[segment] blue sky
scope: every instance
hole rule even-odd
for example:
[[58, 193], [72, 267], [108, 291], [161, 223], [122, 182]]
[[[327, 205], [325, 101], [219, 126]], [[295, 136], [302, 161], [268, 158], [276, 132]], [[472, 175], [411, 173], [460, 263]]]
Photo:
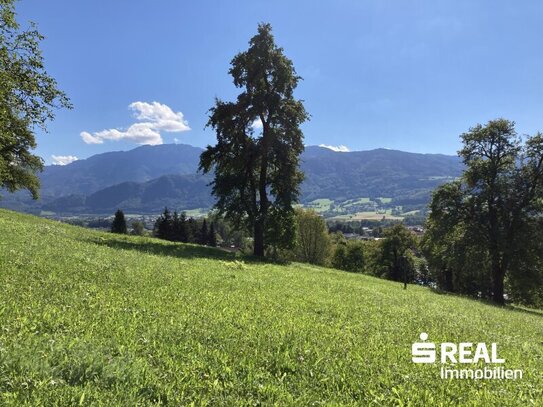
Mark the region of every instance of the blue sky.
[[[303, 99], [313, 119], [303, 126], [306, 144], [346, 145], [351, 151], [383, 147], [418, 152], [454, 154], [460, 148], [458, 136], [472, 125], [498, 117], [516, 120], [518, 133], [532, 133], [543, 129], [543, 24], [543, 1], [387, 1], [383, 0], [291, 1], [189, 1], [96, 0], [90, 1], [22, 0], [17, 4], [20, 22], [35, 21], [46, 38], [42, 45], [47, 69], [69, 95], [75, 107], [72, 111], [59, 111], [47, 134], [38, 133], [38, 153], [50, 164], [52, 155], [85, 157], [105, 151], [131, 149], [138, 145], [132, 141], [158, 140], [152, 135], [158, 131], [164, 143], [178, 142], [201, 146], [215, 142], [213, 131], [204, 127], [215, 96], [231, 100], [237, 93], [227, 73], [232, 56], [245, 49], [259, 22], [271, 22], [278, 45], [283, 47], [303, 79], [296, 96]], [[106, 129], [118, 129], [119, 141], [101, 138], [102, 144], [86, 144], [80, 135], [83, 131], [91, 135]], [[153, 131], [150, 138], [126, 140], [127, 129], [136, 122]], [[174, 120], [165, 124], [160, 120], [169, 118]]]

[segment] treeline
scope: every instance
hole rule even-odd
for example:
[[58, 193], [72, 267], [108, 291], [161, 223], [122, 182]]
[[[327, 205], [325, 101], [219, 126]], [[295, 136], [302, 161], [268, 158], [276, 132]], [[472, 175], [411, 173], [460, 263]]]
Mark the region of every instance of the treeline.
[[[343, 259], [352, 259], [357, 269], [396, 280], [403, 275], [406, 280], [424, 283], [444, 291], [490, 300], [500, 305], [510, 302], [543, 308], [543, 133], [518, 138], [514, 122], [503, 119], [491, 120], [485, 125], [477, 125], [461, 136], [463, 147], [459, 152], [465, 167], [462, 176], [437, 188], [433, 193], [422, 241], [412, 241], [401, 225], [385, 229], [382, 234], [383, 239], [375, 243], [347, 243], [344, 248], [337, 244], [330, 263], [339, 268], [349, 268], [353, 265], [343, 266]], [[369, 262], [362, 268], [361, 254], [365, 250]]]
[[210, 222], [209, 227], [206, 219], [198, 220], [191, 217], [187, 218], [186, 213], [182, 211], [179, 215], [177, 211], [171, 213], [168, 208], [165, 208], [163, 213], [156, 220], [153, 231], [153, 235], [158, 238], [170, 241], [188, 243], [195, 243], [214, 247], [217, 246], [217, 239], [214, 222]]
[[443, 290], [491, 300], [501, 305], [507, 301], [543, 307], [543, 133], [518, 138], [513, 122], [503, 119], [489, 121], [485, 126], [477, 125], [461, 136], [464, 148], [458, 153], [462, 158], [466, 168], [461, 178], [438, 188], [433, 195], [422, 248], [436, 285]]

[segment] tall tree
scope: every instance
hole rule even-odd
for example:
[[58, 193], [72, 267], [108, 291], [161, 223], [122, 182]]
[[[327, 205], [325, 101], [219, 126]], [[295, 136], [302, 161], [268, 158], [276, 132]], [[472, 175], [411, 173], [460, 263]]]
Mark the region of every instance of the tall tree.
[[39, 180], [35, 173], [43, 169], [43, 162], [41, 158], [30, 151], [36, 147], [34, 131], [36, 127], [46, 130], [46, 123], [54, 118], [53, 109], [61, 107], [71, 108], [70, 103], [66, 95], [58, 89], [56, 81], [46, 72], [39, 44], [44, 38], [37, 30], [35, 24], [31, 23], [28, 29], [22, 30], [16, 20], [14, 0], [1, 0], [0, 5], [0, 186], [11, 192], [22, 189], [30, 191], [34, 199], [38, 198]]
[[242, 89], [235, 102], [227, 102], [217, 99], [210, 113], [208, 124], [217, 132], [217, 145], [207, 147], [200, 160], [200, 169], [206, 173], [214, 170], [213, 193], [218, 199], [215, 207], [238, 227], [245, 227], [252, 231], [254, 239], [254, 255], [263, 256], [266, 246], [291, 247], [295, 237], [293, 204], [297, 202], [303, 174], [299, 170], [299, 161], [303, 148], [303, 134], [299, 126], [309, 118], [301, 101], [294, 98], [293, 92], [301, 78], [297, 75], [292, 63], [283, 53], [283, 49], [275, 45], [270, 24], [259, 24], [257, 34], [249, 41], [249, 49], [236, 55], [231, 62], [230, 74], [236, 87]]
[[189, 230], [189, 226], [186, 217], [186, 213], [182, 212], [179, 216], [175, 210], [172, 222], [172, 236], [171, 240], [176, 241], [182, 242], [186, 243], [190, 241], [190, 237], [191, 235]]
[[[428, 225], [429, 234], [424, 245], [431, 262], [442, 267], [448, 267], [449, 281], [455, 275], [466, 275], [462, 268], [469, 270], [475, 259], [482, 268], [479, 295], [488, 296], [496, 303], [504, 304], [505, 279], [520, 281], [525, 272], [541, 262], [538, 234], [543, 212], [543, 137], [541, 133], [526, 138], [524, 142], [517, 136], [513, 122], [503, 119], [488, 121], [485, 126], [477, 125], [462, 135], [463, 148], [459, 153], [463, 159], [466, 169], [460, 181], [442, 186], [434, 193]], [[467, 251], [462, 255], [456, 250], [447, 251], [443, 249], [452, 246], [455, 241], [457, 247], [467, 247]], [[469, 275], [469, 279], [476, 280], [473, 276]]]
[[198, 236], [198, 243], [204, 245], [208, 244], [209, 237], [207, 223], [206, 219], [203, 219], [202, 225]]
[[127, 234], [127, 223], [124, 214], [122, 210], [118, 209], [115, 214], [114, 219], [111, 226], [111, 232], [114, 233], [123, 234]]
[[160, 239], [171, 240], [173, 235], [173, 221], [172, 214], [166, 206], [163, 213], [159, 216], [155, 222], [154, 229], [154, 235]]
[[216, 247], [217, 245], [217, 238], [215, 228], [215, 223], [213, 222], [211, 222], [208, 235], [207, 244], [212, 247]]

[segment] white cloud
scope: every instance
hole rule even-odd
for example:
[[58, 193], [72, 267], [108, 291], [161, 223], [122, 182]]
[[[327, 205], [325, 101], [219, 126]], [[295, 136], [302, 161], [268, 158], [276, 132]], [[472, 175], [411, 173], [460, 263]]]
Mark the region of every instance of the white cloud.
[[333, 146], [331, 145], [320, 144], [319, 147], [327, 148], [333, 151], [338, 152], [350, 152], [350, 149], [344, 145]]
[[162, 144], [163, 140], [160, 133], [162, 131], [176, 133], [190, 130], [188, 123], [181, 112], [174, 112], [169, 106], [156, 102], [149, 103], [137, 101], [128, 106], [134, 112], [134, 116], [139, 122], [133, 124], [125, 130], [119, 129], [109, 129], [91, 133], [84, 131], [79, 134], [85, 143], [90, 144], [101, 144], [107, 140], [115, 141], [124, 140], [130, 141], [139, 144], [146, 144], [153, 145]]
[[75, 156], [70, 155], [66, 156], [62, 156], [52, 155], [53, 163], [53, 165], [66, 165], [78, 160], [79, 159]]
[[263, 124], [259, 117], [258, 119], [254, 120], [251, 126], [253, 129], [254, 130], [261, 129], [263, 128]]

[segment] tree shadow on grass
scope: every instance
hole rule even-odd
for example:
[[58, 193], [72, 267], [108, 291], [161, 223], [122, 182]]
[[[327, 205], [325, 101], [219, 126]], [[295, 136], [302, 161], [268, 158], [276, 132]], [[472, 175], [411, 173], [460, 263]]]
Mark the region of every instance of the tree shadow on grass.
[[449, 292], [433, 287], [429, 287], [432, 292], [439, 295], [443, 295], [447, 296], [460, 298], [478, 303], [483, 304], [490, 306], [515, 312], [524, 313], [537, 316], [539, 317], [543, 317], [543, 309], [538, 309], [525, 307], [510, 303], [503, 305], [498, 304], [488, 299], [482, 298], [475, 298], [470, 296], [457, 293]]
[[86, 242], [119, 250], [132, 250], [147, 254], [180, 258], [194, 259], [197, 258], [207, 258], [233, 261], [240, 258], [238, 254], [221, 249], [193, 244], [177, 243], [157, 240], [156, 242], [151, 239], [137, 241], [120, 238], [98, 238], [86, 239]]
[[97, 237], [85, 239], [85, 242], [121, 250], [132, 250], [147, 254], [191, 259], [200, 258], [216, 259], [228, 261], [241, 260], [246, 263], [257, 264], [285, 264], [282, 262], [267, 258], [263, 259], [250, 255], [230, 251], [225, 249], [205, 246], [194, 244], [171, 242], [153, 238], [143, 238], [136, 240], [132, 237], [127, 237], [113, 234], [107, 238]]

